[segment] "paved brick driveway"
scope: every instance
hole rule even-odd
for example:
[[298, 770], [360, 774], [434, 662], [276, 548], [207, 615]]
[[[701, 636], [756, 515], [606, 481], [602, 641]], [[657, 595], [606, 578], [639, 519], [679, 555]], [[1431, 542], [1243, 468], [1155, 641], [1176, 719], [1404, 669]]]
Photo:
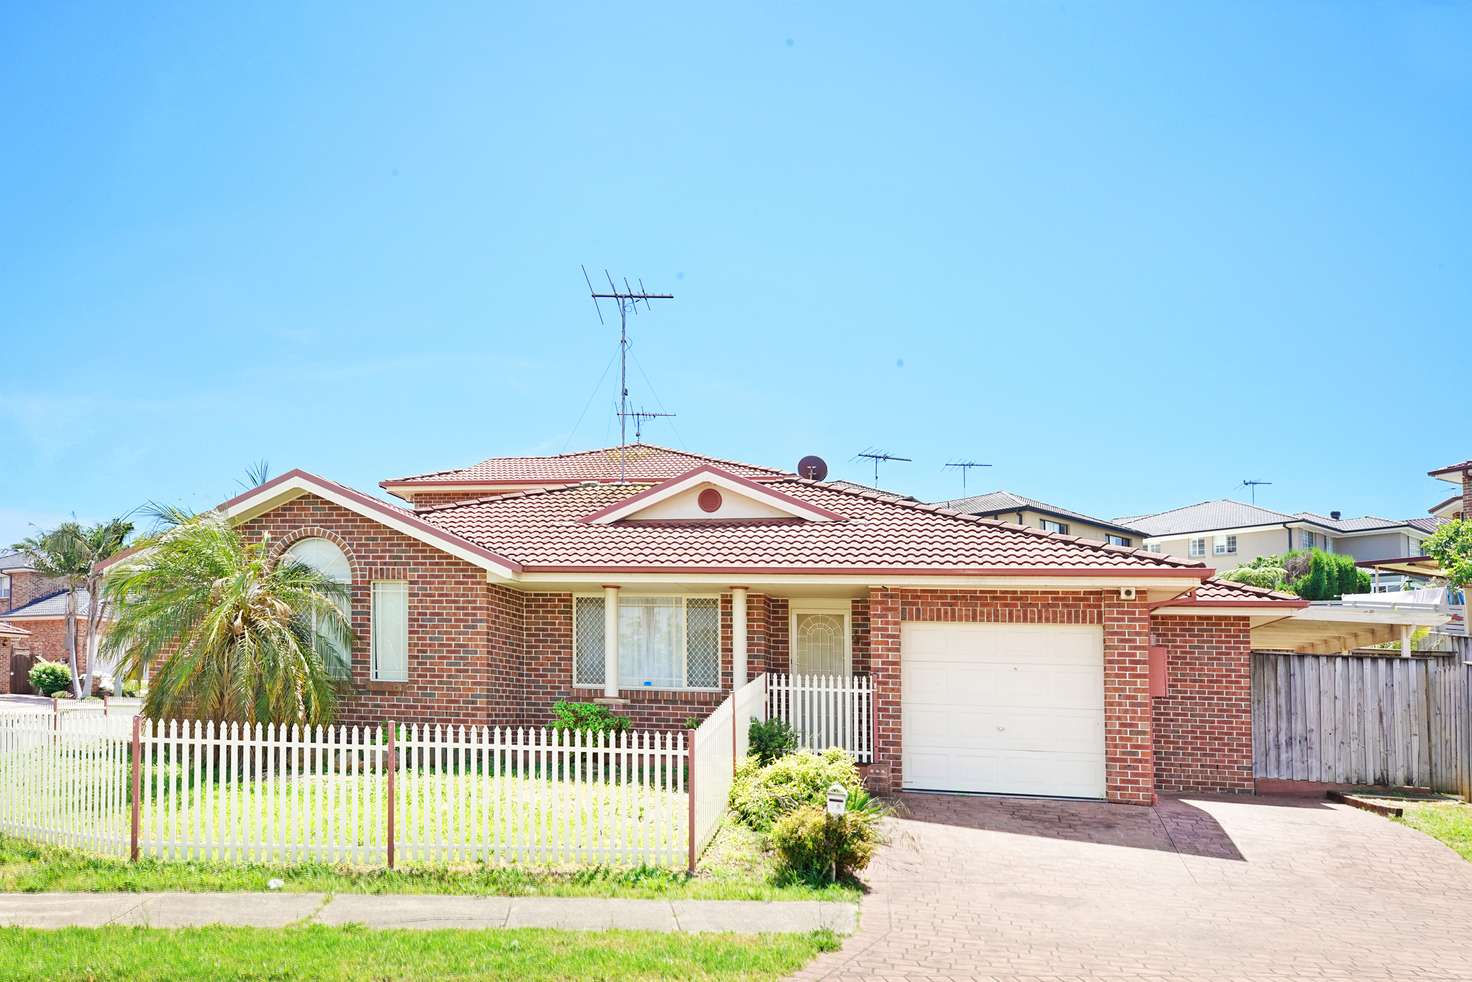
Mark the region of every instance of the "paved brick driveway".
[[892, 822], [893, 838], [869, 870], [873, 892], [863, 901], [861, 929], [836, 953], [819, 957], [799, 979], [1408, 979], [1472, 979], [1472, 866], [1432, 839], [1369, 813], [1316, 800], [1273, 798], [1195, 798], [1164, 800], [1154, 807], [907, 794], [901, 803], [910, 815]]

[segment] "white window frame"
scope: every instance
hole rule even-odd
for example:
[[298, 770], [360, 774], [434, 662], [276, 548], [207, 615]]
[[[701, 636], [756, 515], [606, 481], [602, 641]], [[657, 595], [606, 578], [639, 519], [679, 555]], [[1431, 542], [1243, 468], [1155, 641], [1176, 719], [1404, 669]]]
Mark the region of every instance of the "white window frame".
[[1317, 547], [1315, 543], [1316, 534], [1313, 531], [1305, 529], [1299, 529], [1299, 549], [1312, 549]]
[[1188, 540], [1188, 558], [1201, 558], [1206, 556], [1206, 541], [1205, 537], [1193, 537]]
[[[410, 594], [408, 580], [397, 579], [372, 580], [370, 586], [371, 678], [374, 682], [397, 683], [405, 683], [409, 681], [409, 632]], [[404, 606], [403, 629], [403, 677], [385, 677], [380, 669], [379, 658], [379, 643], [383, 636], [378, 623], [379, 599], [379, 591], [381, 587], [390, 587], [401, 588]]]
[[[282, 553], [282, 559], [288, 558], [314, 569], [317, 567], [304, 562], [300, 555], [293, 554], [293, 550], [308, 543], [319, 541], [331, 546], [342, 559], [347, 569], [347, 578], [343, 579], [329, 575], [321, 570], [317, 571], [345, 589], [346, 593], [341, 599], [342, 604], [340, 608], [346, 621], [351, 625], [352, 619], [352, 561], [341, 547], [331, 539], [320, 535], [308, 535], [291, 542]], [[330, 678], [341, 681], [351, 680], [353, 672], [353, 653], [351, 643], [343, 654], [342, 672], [335, 672], [330, 664], [326, 665]], [[328, 642], [319, 632], [319, 618], [315, 610], [310, 613], [309, 628], [314, 640], [320, 639], [324, 645]]]
[[1235, 555], [1238, 549], [1237, 536], [1234, 534], [1214, 537], [1213, 544], [1213, 553], [1218, 556]]
[[[688, 678], [688, 605], [691, 600], [716, 601], [718, 619], [724, 615], [720, 593], [693, 593], [658, 591], [639, 591], [621, 590], [620, 600], [639, 597], [678, 599], [681, 603], [682, 612], [679, 645], [681, 675]], [[573, 597], [573, 615], [571, 619], [569, 672], [574, 689], [604, 691], [605, 681], [592, 682], [580, 681], [576, 678], [577, 652], [576, 609], [578, 597], [605, 600], [603, 593], [575, 593]], [[717, 684], [713, 686], [646, 686], [626, 687], [619, 683], [618, 691], [671, 692], [719, 692], [724, 690], [720, 682], [724, 669], [725, 652], [718, 633], [717, 650]], [[606, 680], [607, 660], [605, 655], [604, 666]]]
[[1041, 518], [1039, 528], [1045, 531], [1061, 534], [1069, 534], [1069, 527], [1068, 523], [1062, 522], [1047, 518]]
[[788, 650], [789, 670], [795, 675], [797, 627], [797, 621], [800, 614], [839, 614], [843, 617], [844, 676], [851, 677], [853, 672], [852, 631], [852, 601], [842, 600], [812, 600], [804, 599], [800, 605], [794, 604], [790, 607], [788, 631]]
[[9, 601], [12, 591], [12, 583], [10, 574], [0, 573], [0, 600]]

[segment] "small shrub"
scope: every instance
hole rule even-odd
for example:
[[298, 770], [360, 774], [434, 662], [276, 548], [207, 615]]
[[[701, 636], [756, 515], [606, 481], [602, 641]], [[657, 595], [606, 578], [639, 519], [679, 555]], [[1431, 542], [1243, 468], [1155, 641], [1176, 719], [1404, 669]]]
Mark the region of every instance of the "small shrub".
[[127, 698], [134, 698], [140, 695], [140, 686], [132, 680], [123, 682], [122, 689], [123, 696]]
[[608, 707], [594, 703], [558, 701], [553, 706], [552, 730], [573, 731], [596, 734], [625, 732], [631, 728], [630, 718], [614, 714]]
[[46, 696], [52, 696], [59, 693], [71, 694], [69, 690], [72, 683], [72, 674], [68, 665], [60, 662], [38, 661], [31, 667], [28, 677], [30, 686], [38, 692]]
[[852, 758], [843, 749], [831, 748], [825, 752], [799, 751], [784, 756], [764, 766], [756, 757], [749, 757], [738, 769], [733, 782], [730, 798], [731, 808], [742, 823], [759, 832], [767, 832], [781, 816], [809, 805], [823, 806], [828, 790], [835, 782], [842, 785], [850, 792], [850, 809], [868, 806], [872, 799], [863, 786]]
[[771, 841], [786, 869], [796, 876], [811, 881], [850, 876], [867, 866], [880, 839], [877, 812], [872, 809], [851, 810], [840, 816], [829, 815], [822, 806], [805, 806], [783, 816], [772, 829]]
[[693, 716], [689, 716], [684, 719], [682, 726], [686, 730], [697, 730], [701, 724], [701, 720], [698, 718]]
[[774, 717], [764, 722], [752, 718], [749, 727], [749, 753], [755, 756], [762, 765], [769, 764], [781, 757], [796, 751], [798, 746], [797, 735], [791, 726], [784, 720]]

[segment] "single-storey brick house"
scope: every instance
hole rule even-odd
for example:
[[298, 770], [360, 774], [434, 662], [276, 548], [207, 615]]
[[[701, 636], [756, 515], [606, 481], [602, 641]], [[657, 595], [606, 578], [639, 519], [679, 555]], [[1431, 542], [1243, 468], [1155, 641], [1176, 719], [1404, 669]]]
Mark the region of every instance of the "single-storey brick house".
[[884, 493], [800, 478], [794, 474], [641, 444], [560, 456], [493, 458], [473, 467], [382, 482], [407, 508], [301, 471], [291, 471], [220, 506], [241, 531], [349, 583], [357, 645], [337, 666], [354, 684], [343, 710], [346, 719], [542, 725], [556, 700], [604, 700], [645, 727], [678, 727], [711, 711], [737, 683], [764, 671], [872, 676], [876, 745], [868, 779], [878, 788], [1050, 794], [1149, 804], [1158, 791], [1252, 792], [1250, 657], [1254, 631], [1291, 618], [1306, 604], [1296, 598], [1221, 582], [1203, 564], [961, 514]]

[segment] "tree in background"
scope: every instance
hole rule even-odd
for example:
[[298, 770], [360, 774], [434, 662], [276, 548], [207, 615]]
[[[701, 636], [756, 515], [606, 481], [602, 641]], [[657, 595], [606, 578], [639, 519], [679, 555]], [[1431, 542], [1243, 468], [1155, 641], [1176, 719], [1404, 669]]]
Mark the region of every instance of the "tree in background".
[[1291, 593], [1308, 600], [1336, 600], [1347, 594], [1368, 592], [1372, 584], [1369, 573], [1357, 567], [1352, 556], [1315, 549], [1295, 551], [1279, 555], [1259, 557], [1251, 562], [1222, 574], [1221, 579]]
[[[12, 547], [30, 561], [38, 574], [61, 581], [66, 591], [64, 621], [66, 650], [74, 695], [80, 699], [92, 695], [92, 679], [100, 667], [98, 659], [101, 627], [107, 612], [107, 600], [102, 596], [100, 564], [120, 551], [133, 530], [133, 524], [125, 518], [114, 519], [86, 527], [75, 521], [65, 522], [54, 529], [26, 539]], [[79, 597], [83, 591], [88, 597], [84, 644], [88, 671], [79, 672], [78, 647], [78, 629]]]
[[145, 541], [136, 556], [122, 562], [108, 575], [104, 589], [119, 611], [105, 644], [122, 658], [127, 675], [148, 673], [150, 681], [143, 713], [154, 719], [185, 715], [251, 724], [262, 722], [316, 724], [331, 722], [337, 708], [339, 682], [331, 677], [321, 652], [325, 643], [350, 652], [354, 636], [345, 610], [346, 587], [289, 558], [271, 559], [267, 542], [247, 543], [219, 514], [195, 516], [175, 509], [159, 509], [162, 529]]
[[1458, 587], [1465, 587], [1472, 583], [1472, 519], [1454, 519], [1441, 526], [1422, 546], [1426, 555], [1436, 560], [1449, 582]]

